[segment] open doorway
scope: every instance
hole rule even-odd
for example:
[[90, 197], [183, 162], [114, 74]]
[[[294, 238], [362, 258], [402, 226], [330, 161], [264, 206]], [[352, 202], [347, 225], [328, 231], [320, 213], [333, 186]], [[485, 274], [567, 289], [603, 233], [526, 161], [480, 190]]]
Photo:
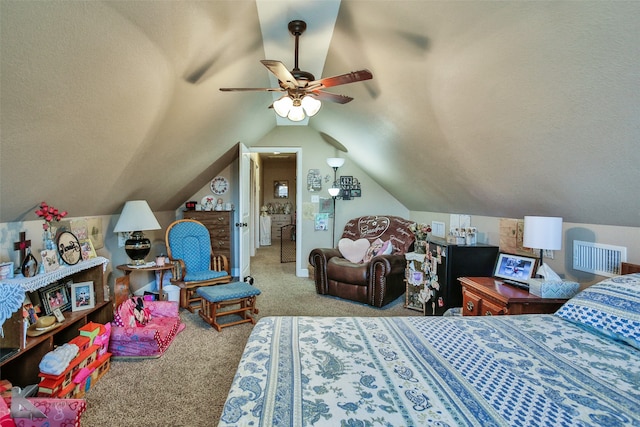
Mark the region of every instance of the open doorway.
[[253, 222], [255, 231], [252, 241], [255, 249], [252, 254], [262, 248], [261, 255], [268, 254], [269, 262], [278, 263], [286, 262], [291, 263], [295, 262], [295, 271], [297, 276], [303, 276], [299, 234], [296, 226], [299, 222], [301, 211], [301, 197], [302, 185], [299, 178], [301, 174], [301, 149], [292, 147], [250, 147], [249, 151], [256, 154], [253, 158], [258, 166], [252, 183], [259, 191], [252, 191], [252, 206], [251, 210], [254, 216]]

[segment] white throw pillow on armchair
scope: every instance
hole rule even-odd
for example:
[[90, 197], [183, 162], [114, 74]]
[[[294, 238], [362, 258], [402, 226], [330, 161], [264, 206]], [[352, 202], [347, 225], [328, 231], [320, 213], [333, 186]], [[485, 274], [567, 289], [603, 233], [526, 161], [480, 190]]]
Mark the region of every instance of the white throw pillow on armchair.
[[355, 241], [347, 238], [342, 238], [338, 243], [338, 248], [342, 256], [351, 262], [358, 263], [362, 261], [368, 249], [369, 249], [370, 243], [367, 239], [359, 239]]

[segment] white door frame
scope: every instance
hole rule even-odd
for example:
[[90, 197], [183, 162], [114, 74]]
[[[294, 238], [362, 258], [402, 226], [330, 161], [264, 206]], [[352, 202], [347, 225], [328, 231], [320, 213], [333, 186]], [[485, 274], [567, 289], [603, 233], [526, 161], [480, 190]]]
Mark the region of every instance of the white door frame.
[[[301, 232], [302, 206], [302, 165], [302, 147], [247, 147], [248, 152], [253, 153], [271, 153], [275, 152], [286, 153], [296, 153], [296, 200], [295, 213], [296, 217], [295, 221], [296, 225], [296, 276], [301, 277], [308, 277], [308, 271], [305, 263], [303, 269], [301, 244], [302, 240]], [[249, 189], [243, 189], [243, 191], [249, 191]]]

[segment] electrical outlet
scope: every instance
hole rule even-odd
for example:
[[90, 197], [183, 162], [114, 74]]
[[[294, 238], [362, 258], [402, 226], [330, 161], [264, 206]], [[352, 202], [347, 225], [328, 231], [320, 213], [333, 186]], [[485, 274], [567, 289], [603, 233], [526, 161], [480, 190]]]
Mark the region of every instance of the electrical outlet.
[[543, 250], [543, 254], [544, 258], [550, 259], [554, 259], [554, 251], [552, 250]]
[[118, 235], [118, 247], [121, 248], [125, 246], [125, 243], [128, 238], [129, 238], [128, 233], [123, 232], [119, 232]]

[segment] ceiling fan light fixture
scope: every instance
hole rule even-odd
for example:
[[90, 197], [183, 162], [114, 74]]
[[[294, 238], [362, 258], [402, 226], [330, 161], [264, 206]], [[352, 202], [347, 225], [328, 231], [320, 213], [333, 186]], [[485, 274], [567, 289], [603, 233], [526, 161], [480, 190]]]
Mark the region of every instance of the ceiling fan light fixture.
[[285, 119], [287, 117], [293, 105], [293, 101], [287, 94], [273, 103], [273, 107], [277, 114]]
[[302, 99], [301, 103], [304, 110], [309, 117], [313, 116], [318, 113], [321, 107], [321, 102], [314, 97], [309, 95], [305, 95]]
[[305, 116], [304, 110], [303, 109], [301, 105], [296, 106], [295, 103], [294, 103], [287, 116], [290, 121], [296, 122], [304, 120]]

